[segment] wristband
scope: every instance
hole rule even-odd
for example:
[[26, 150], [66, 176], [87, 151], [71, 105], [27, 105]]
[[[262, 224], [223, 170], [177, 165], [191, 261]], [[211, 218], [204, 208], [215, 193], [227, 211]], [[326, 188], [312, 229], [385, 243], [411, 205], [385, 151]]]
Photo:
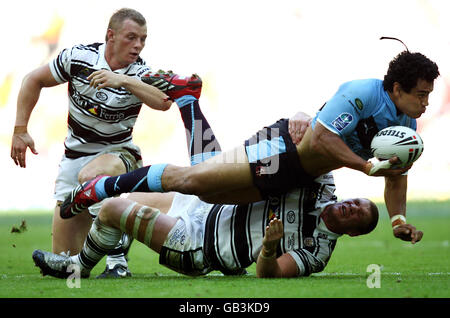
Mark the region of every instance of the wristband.
[[27, 126], [15, 126], [14, 129], [14, 134], [20, 134], [27, 133]]
[[372, 166], [368, 174], [369, 175], [371, 176], [372, 175], [376, 172], [381, 169], [387, 169], [391, 167], [393, 165], [388, 161], [390, 160], [385, 160], [377, 162], [374, 164], [372, 164]]
[[406, 224], [406, 219], [404, 215], [398, 214], [391, 218], [391, 222], [393, 230], [400, 226], [400, 225], [405, 224]]
[[263, 259], [275, 259], [276, 257], [276, 252], [269, 256], [264, 256], [262, 252], [262, 248], [259, 254], [259, 256]]

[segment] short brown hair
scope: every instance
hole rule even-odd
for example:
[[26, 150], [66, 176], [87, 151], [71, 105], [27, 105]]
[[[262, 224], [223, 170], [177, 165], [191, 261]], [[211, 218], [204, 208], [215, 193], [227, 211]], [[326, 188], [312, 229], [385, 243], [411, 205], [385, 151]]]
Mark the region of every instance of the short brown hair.
[[[142, 14], [137, 11], [133, 9], [127, 8], [122, 8], [114, 13], [110, 18], [107, 30], [111, 29], [115, 30], [119, 29], [123, 22], [127, 19], [129, 19], [135, 22], [141, 26], [147, 25], [146, 24], [146, 20]], [[105, 37], [105, 42], [107, 42], [108, 38], [107, 33]]]
[[378, 208], [376, 204], [370, 200], [369, 199], [370, 205], [370, 209], [371, 219], [369, 223], [361, 226], [359, 229], [360, 233], [360, 235], [368, 234], [369, 233], [375, 229], [377, 225], [379, 217], [379, 213]]

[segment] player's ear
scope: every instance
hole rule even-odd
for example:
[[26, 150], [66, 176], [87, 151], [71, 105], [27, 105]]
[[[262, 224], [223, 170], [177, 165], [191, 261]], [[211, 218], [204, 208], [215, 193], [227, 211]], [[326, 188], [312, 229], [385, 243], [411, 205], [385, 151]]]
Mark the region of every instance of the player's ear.
[[114, 30], [109, 28], [107, 31], [106, 37], [108, 42], [109, 41], [112, 40], [114, 36]]
[[346, 234], [349, 235], [351, 237], [358, 236], [362, 234], [356, 231], [351, 231]]
[[393, 92], [394, 96], [399, 97], [402, 91], [402, 87], [399, 82], [394, 82], [393, 85]]

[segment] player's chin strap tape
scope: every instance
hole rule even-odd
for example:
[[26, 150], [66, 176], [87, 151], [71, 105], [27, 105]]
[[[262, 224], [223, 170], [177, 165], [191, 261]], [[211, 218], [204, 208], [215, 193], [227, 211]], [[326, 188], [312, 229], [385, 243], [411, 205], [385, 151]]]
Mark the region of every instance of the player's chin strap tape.
[[378, 170], [383, 169], [387, 169], [391, 167], [393, 165], [388, 161], [390, 160], [384, 160], [372, 164], [372, 168], [370, 170], [369, 175], [372, 175], [378, 171]]

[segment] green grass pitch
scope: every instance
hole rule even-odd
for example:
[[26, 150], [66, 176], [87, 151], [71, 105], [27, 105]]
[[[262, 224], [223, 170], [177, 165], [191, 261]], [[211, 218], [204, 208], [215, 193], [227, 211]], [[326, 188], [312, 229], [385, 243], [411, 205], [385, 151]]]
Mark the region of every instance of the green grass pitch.
[[[328, 265], [324, 271], [304, 278], [288, 279], [256, 279], [254, 265], [248, 269], [249, 275], [242, 277], [226, 277], [215, 271], [208, 276], [193, 278], [180, 275], [159, 265], [157, 255], [139, 242], [133, 243], [130, 254], [130, 267], [134, 277], [120, 280], [98, 280], [94, 277], [102, 272], [105, 265], [104, 260], [94, 269], [89, 279], [81, 280], [80, 288], [69, 288], [64, 280], [41, 276], [31, 257], [33, 250], [38, 249], [51, 250], [51, 215], [49, 211], [41, 212], [0, 212], [0, 298], [7, 298], [208, 298], [388, 298], [450, 298], [450, 201], [442, 202], [408, 202], [408, 221], [424, 232], [423, 240], [415, 245], [393, 238], [386, 210], [383, 204], [377, 204], [380, 208], [380, 220], [376, 229], [369, 235], [351, 238], [347, 236], [340, 239]], [[368, 272], [367, 267], [371, 264], [378, 264], [381, 270], [379, 288], [369, 288], [367, 282], [373, 272]], [[26, 220], [27, 230], [22, 233], [11, 233], [12, 226], [19, 227], [22, 220]]]

